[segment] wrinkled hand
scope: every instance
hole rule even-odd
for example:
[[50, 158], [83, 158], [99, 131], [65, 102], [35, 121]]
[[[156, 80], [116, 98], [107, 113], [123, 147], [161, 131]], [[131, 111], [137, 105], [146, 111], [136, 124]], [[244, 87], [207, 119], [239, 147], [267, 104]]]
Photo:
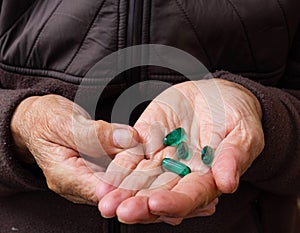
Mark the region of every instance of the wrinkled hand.
[[[135, 126], [143, 140], [143, 145], [142, 149], [129, 150], [118, 154], [108, 168], [97, 188], [97, 195], [100, 201], [98, 206], [102, 215], [106, 217], [118, 216], [119, 220], [125, 223], [146, 223], [158, 221], [162, 221], [172, 224], [179, 224], [183, 218], [212, 214], [215, 210], [216, 198], [222, 193], [231, 193], [235, 191], [238, 185], [240, 176], [246, 171], [264, 147], [264, 138], [261, 123], [262, 112], [259, 102], [252, 93], [240, 85], [220, 79], [213, 79], [193, 82], [187, 82], [171, 87], [154, 99], [141, 116]], [[165, 135], [178, 127], [184, 128], [187, 134], [192, 157], [189, 161], [181, 161], [189, 166], [193, 172], [181, 178], [172, 173], [162, 171], [161, 162], [164, 157], [176, 158], [175, 147], [163, 147], [162, 142]], [[201, 149], [208, 144], [215, 150], [215, 157], [211, 170], [201, 162]]]
[[128, 126], [116, 124], [112, 124], [102, 121], [95, 121], [91, 120], [87, 112], [71, 101], [58, 95], [47, 95], [40, 97], [30, 97], [21, 102], [14, 114], [11, 124], [12, 134], [17, 147], [19, 157], [26, 162], [36, 162], [43, 171], [50, 189], [71, 201], [81, 203], [96, 204], [95, 187], [98, 181], [94, 173], [96, 169], [102, 169], [88, 162], [85, 158], [98, 158], [107, 154], [113, 157], [117, 153], [124, 149], [136, 146], [138, 140], [138, 136], [134, 129]]

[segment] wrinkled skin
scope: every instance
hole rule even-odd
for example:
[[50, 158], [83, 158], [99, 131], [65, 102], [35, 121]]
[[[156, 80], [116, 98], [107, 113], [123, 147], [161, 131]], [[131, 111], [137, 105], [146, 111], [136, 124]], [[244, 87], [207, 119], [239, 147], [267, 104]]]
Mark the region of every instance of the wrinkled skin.
[[128, 126], [116, 124], [112, 124], [102, 121], [97, 121], [91, 120], [89, 115], [80, 107], [67, 99], [57, 95], [46, 95], [41, 97], [35, 96], [23, 100], [14, 113], [11, 123], [12, 134], [17, 147], [18, 155], [23, 162], [31, 163], [36, 162], [43, 171], [49, 188], [64, 197], [73, 202], [97, 205], [98, 200], [95, 194], [95, 189], [98, 179], [94, 174], [96, 169], [100, 172], [103, 168], [93, 165], [84, 159], [88, 157], [98, 158], [107, 154], [112, 157], [126, 148], [135, 147], [138, 141], [138, 135], [134, 129]]
[[[264, 146], [264, 137], [261, 122], [262, 112], [259, 102], [253, 94], [238, 84], [219, 79], [212, 79], [193, 82], [187, 82], [176, 85], [168, 89], [151, 102], [134, 126], [142, 138], [143, 144], [118, 154], [110, 165], [105, 173], [99, 173], [100, 181], [97, 187], [97, 196], [99, 200], [98, 208], [104, 217], [110, 217], [117, 216], [120, 221], [128, 224], [157, 222], [162, 221], [174, 225], [179, 224], [185, 218], [210, 215], [215, 212], [218, 196], [222, 193], [232, 193], [237, 189], [240, 176], [247, 170], [254, 160], [261, 152]], [[181, 178], [172, 173], [164, 171], [161, 167], [161, 162], [164, 157], [176, 158], [175, 147], [163, 147], [162, 141], [165, 135], [180, 126], [185, 129], [192, 154], [191, 160], [187, 161], [180, 160], [191, 168], [193, 172]], [[211, 170], [201, 162], [201, 150], [205, 145], [209, 145], [215, 150], [215, 157]]]

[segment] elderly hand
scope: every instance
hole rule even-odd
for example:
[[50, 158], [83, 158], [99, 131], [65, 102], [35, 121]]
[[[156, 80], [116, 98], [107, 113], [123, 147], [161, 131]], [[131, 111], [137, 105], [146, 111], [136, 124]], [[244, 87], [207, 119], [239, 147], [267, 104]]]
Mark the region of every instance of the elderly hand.
[[[206, 215], [214, 212], [217, 197], [222, 193], [231, 193], [235, 191], [238, 185], [240, 176], [251, 166], [252, 162], [261, 152], [264, 146], [264, 137], [261, 122], [262, 113], [259, 102], [252, 93], [240, 85], [220, 79], [212, 79], [193, 82], [187, 82], [173, 86], [154, 99], [141, 116], [135, 126], [143, 141], [143, 150], [137, 148], [117, 155], [105, 173], [101, 176], [101, 180], [97, 187], [97, 195], [100, 201], [98, 207], [103, 216], [110, 217], [117, 215], [120, 221], [126, 223], [146, 223], [158, 221], [162, 221], [172, 224], [179, 224], [183, 218]], [[161, 165], [162, 159], [166, 157], [176, 158], [175, 147], [163, 147], [162, 142], [165, 135], [178, 127], [185, 128], [192, 155], [191, 161], [180, 160], [191, 168], [192, 172], [182, 178], [170, 172], [163, 172]], [[215, 150], [215, 156], [211, 170], [201, 163], [201, 149], [208, 144]]]
[[93, 121], [85, 111], [71, 101], [58, 95], [46, 95], [39, 97], [30, 97], [22, 101], [14, 113], [11, 124], [12, 134], [16, 144], [19, 158], [26, 162], [37, 162], [45, 175], [49, 188], [64, 197], [74, 202], [93, 204], [97, 204], [97, 199], [95, 195], [95, 187], [98, 181], [93, 169], [102, 169], [91, 164], [82, 157], [97, 158], [107, 154], [113, 157], [117, 153], [124, 149], [136, 146], [138, 140], [138, 136], [134, 129], [128, 126], [116, 124], [112, 124], [102, 121]]

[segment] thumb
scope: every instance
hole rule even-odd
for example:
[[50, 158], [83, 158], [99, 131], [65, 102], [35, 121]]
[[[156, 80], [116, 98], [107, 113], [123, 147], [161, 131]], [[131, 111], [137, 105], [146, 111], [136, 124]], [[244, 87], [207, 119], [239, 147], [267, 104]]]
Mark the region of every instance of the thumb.
[[222, 142], [216, 151], [216, 155], [212, 165], [212, 172], [217, 186], [219, 190], [223, 193], [233, 193], [237, 188], [239, 183], [240, 171], [238, 157], [242, 156], [242, 151], [237, 147], [235, 145], [228, 142]]
[[87, 120], [82, 124], [73, 124], [74, 130], [74, 140], [76, 148], [79, 152], [92, 157], [97, 157], [101, 156], [106, 155], [112, 156], [122, 151], [122, 150], [131, 148], [137, 146], [139, 142], [139, 136], [137, 132], [133, 127], [126, 125], [113, 123], [109, 123], [101, 120], [95, 121], [91, 120]]
[[242, 130], [237, 127], [229, 133], [219, 145], [216, 150], [216, 155], [212, 165], [212, 170], [215, 181], [218, 188], [221, 192], [226, 193], [230, 193], [234, 192], [237, 188], [239, 183], [239, 179], [242, 174], [250, 167], [255, 158], [259, 155], [263, 148], [263, 137], [259, 130], [254, 130], [255, 127]]

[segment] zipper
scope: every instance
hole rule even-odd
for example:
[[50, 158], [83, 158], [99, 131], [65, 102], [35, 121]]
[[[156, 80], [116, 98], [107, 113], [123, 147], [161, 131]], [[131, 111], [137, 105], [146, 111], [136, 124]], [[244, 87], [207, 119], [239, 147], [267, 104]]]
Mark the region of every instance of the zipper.
[[258, 199], [256, 199], [252, 204], [252, 210], [254, 218], [257, 228], [257, 229], [259, 233], [263, 233], [262, 218], [261, 213], [261, 209], [260, 204]]
[[[126, 45], [127, 47], [142, 44], [142, 26], [143, 8], [144, 0], [128, 0], [128, 9], [127, 30]], [[128, 87], [132, 86], [132, 85], [141, 81], [141, 67], [137, 67], [131, 69], [124, 72], [126, 81]], [[108, 233], [121, 233], [121, 227], [120, 223], [116, 217], [108, 220]], [[130, 54], [129, 58], [130, 57], [135, 56], [140, 56], [140, 54]], [[131, 63], [131, 59], [130, 61], [125, 61]]]
[[108, 219], [107, 218], [108, 224], [108, 232], [111, 233], [120, 233], [121, 231], [121, 227], [119, 222], [117, 218], [115, 217], [114, 218]]
[[[142, 0], [129, 0], [128, 3], [129, 3], [128, 8], [127, 32], [127, 34], [126, 43], [127, 47], [141, 44], [142, 42], [142, 33], [143, 7], [144, 1]], [[125, 75], [128, 87], [132, 85], [141, 81], [141, 67], [137, 67], [127, 71]], [[140, 54], [130, 54], [129, 57], [138, 56], [140, 56]], [[130, 62], [132, 61], [128, 61], [126, 62]]]
[[127, 41], [127, 45], [129, 46], [136, 45], [141, 43], [142, 24], [143, 4], [143, 0], [129, 0], [128, 15], [128, 26]]

